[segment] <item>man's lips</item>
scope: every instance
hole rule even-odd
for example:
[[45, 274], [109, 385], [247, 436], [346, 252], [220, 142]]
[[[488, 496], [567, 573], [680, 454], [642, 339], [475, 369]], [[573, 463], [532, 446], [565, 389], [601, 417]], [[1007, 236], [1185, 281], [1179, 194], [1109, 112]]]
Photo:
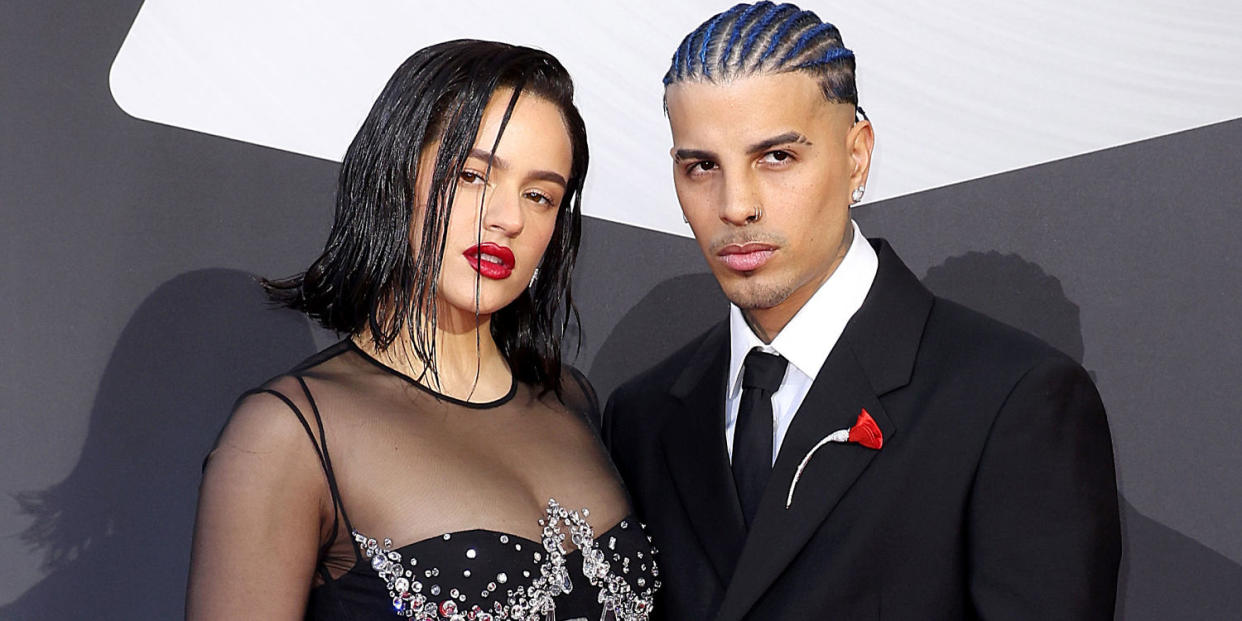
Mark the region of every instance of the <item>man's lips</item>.
[[507, 278], [512, 272], [515, 266], [515, 258], [513, 252], [506, 247], [490, 242], [486, 242], [467, 249], [463, 254], [472, 267], [484, 277], [497, 280]]
[[776, 248], [769, 244], [753, 242], [742, 244], [731, 244], [719, 250], [716, 255], [730, 268], [736, 271], [747, 272], [757, 269], [766, 263], [773, 254]]

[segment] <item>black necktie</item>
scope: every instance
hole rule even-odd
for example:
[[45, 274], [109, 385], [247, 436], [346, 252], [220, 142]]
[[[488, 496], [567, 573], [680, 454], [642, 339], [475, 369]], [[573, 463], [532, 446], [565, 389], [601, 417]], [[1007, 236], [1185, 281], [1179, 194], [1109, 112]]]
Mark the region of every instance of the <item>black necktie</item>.
[[732, 469], [747, 529], [751, 526], [771, 470], [773, 450], [773, 411], [771, 398], [781, 384], [788, 361], [780, 356], [753, 349], [746, 356], [743, 367], [742, 393], [735, 427], [732, 460]]

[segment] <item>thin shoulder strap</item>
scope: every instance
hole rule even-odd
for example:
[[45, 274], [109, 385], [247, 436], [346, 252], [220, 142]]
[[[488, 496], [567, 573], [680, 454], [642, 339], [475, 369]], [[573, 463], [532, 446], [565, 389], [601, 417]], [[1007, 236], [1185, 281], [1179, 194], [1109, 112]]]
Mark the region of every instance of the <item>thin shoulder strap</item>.
[[330, 536], [320, 546], [318, 556], [320, 560], [317, 567], [317, 572], [325, 579], [331, 577], [322, 561], [326, 556], [327, 552], [336, 539], [338, 531], [340, 517], [334, 484], [325, 460], [325, 453], [321, 450], [319, 441], [312, 430], [309, 423], [299, 407], [285, 394], [271, 388], [256, 388], [247, 391], [238, 397], [238, 402], [248, 396], [258, 394], [266, 394], [274, 396], [284, 403], [296, 417], [307, 434], [324, 470], [333, 499], [333, 524]]
[[356, 558], [356, 562], [361, 563], [365, 560], [359, 547], [354, 544], [353, 535], [354, 530], [341, 496], [332, 465], [321, 415], [317, 405], [303, 376], [299, 374], [295, 376], [307, 398], [310, 405], [318, 427], [319, 435], [319, 447], [321, 452], [324, 468], [326, 473], [336, 512], [339, 516], [338, 520], [334, 521], [333, 532], [333, 541], [337, 535], [339, 520], [343, 519], [347, 530], [347, 537]]

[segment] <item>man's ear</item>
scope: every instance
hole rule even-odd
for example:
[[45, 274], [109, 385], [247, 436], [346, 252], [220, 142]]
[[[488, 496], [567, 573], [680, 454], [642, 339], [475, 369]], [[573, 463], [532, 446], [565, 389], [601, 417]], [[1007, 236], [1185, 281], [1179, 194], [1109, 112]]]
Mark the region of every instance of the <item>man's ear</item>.
[[865, 185], [868, 179], [872, 153], [874, 146], [874, 131], [870, 121], [865, 119], [855, 122], [847, 134], [846, 143], [850, 153], [853, 164], [850, 179], [850, 187], [854, 188]]

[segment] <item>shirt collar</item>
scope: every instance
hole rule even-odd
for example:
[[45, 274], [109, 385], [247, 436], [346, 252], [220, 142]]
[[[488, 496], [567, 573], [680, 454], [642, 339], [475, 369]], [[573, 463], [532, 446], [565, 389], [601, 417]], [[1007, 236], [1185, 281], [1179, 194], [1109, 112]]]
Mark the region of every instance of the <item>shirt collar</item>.
[[877, 256], [856, 223], [852, 223], [854, 235], [851, 245], [837, 268], [770, 343], [766, 344], [754, 334], [736, 305], [730, 304], [730, 347], [729, 380], [727, 398], [735, 398], [741, 388], [741, 372], [745, 356], [755, 347], [785, 357], [793, 367], [813, 381], [838, 340], [847, 322], [862, 304], [873, 282], [878, 266]]

